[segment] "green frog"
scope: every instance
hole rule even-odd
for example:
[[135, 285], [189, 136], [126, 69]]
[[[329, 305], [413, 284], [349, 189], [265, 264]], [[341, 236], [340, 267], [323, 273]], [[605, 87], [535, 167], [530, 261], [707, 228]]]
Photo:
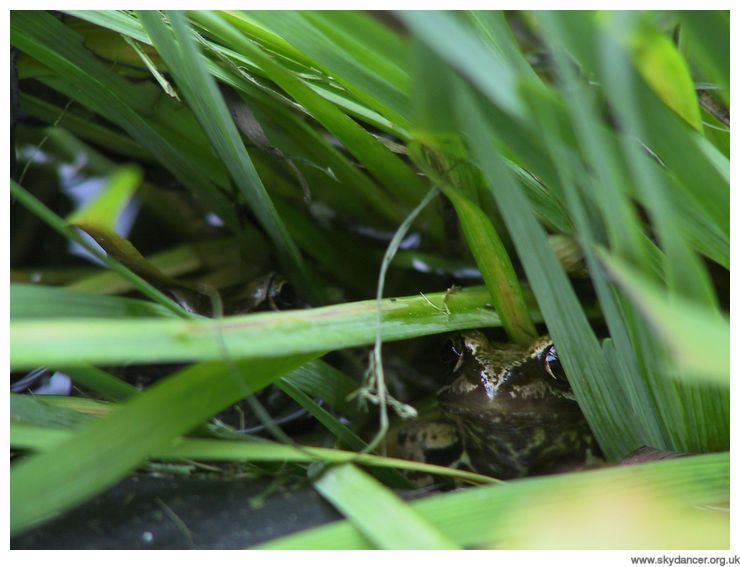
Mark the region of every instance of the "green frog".
[[588, 462], [599, 450], [592, 433], [578, 405], [561, 366], [554, 346], [548, 336], [541, 337], [529, 345], [494, 344], [480, 330], [460, 334], [452, 344], [456, 358], [451, 383], [440, 390], [437, 395], [442, 419], [417, 422], [401, 429], [397, 439], [400, 452], [405, 458], [449, 466], [460, 466], [501, 479], [551, 473]]

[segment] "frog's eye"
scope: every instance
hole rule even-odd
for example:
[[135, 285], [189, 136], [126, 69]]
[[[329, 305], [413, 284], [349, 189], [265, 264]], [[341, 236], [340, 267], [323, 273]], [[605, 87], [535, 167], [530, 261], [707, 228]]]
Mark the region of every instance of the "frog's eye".
[[441, 358], [444, 366], [450, 369], [450, 372], [454, 372], [458, 370], [462, 362], [464, 351], [464, 347], [462, 339], [459, 335], [456, 335], [446, 340], [443, 346]]
[[547, 373], [555, 382], [558, 386], [568, 387], [568, 383], [567, 378], [561, 364], [554, 345], [549, 345], [542, 354], [541, 358], [544, 368]]

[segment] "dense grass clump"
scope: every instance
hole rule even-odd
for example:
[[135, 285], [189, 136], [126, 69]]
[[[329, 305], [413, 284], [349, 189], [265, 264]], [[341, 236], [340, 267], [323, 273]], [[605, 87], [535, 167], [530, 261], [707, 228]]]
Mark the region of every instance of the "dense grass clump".
[[[276, 548], [642, 547], [715, 548], [729, 545], [729, 516], [699, 508], [729, 501], [729, 14], [724, 12], [453, 12], [72, 12], [13, 12], [11, 22], [18, 102], [11, 115], [17, 164], [11, 182], [11, 368], [19, 376], [40, 367], [69, 375], [76, 389], [65, 396], [11, 396], [11, 534], [18, 535], [88, 500], [146, 463], [190, 460], [237, 463], [249, 475], [307, 482], [348, 519], [267, 543]], [[431, 405], [436, 382], [427, 380], [428, 352], [446, 332], [487, 327], [510, 342], [526, 343], [545, 331], [552, 337], [573, 390], [607, 461], [616, 462], [643, 445], [697, 456], [506, 482], [479, 474], [393, 458], [391, 429]], [[405, 503], [392, 490], [410, 486], [408, 473], [455, 477], [466, 489]], [[313, 429], [290, 432], [269, 402], [272, 391], [314, 418]], [[211, 418], [235, 406], [254, 430]], [[634, 517], [622, 533], [603, 523], [612, 512]]]

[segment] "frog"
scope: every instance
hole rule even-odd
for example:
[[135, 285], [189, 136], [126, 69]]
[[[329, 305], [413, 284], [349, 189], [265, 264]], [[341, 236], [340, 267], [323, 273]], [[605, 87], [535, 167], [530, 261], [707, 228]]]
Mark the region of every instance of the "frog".
[[582, 412], [562, 367], [553, 342], [547, 334], [525, 345], [493, 343], [480, 329], [461, 333], [452, 339], [452, 350], [456, 357], [449, 382], [437, 392], [440, 419], [421, 420], [404, 427], [398, 433], [396, 441], [402, 457], [439, 465], [460, 467], [503, 480], [554, 473], [598, 461], [600, 453], [596, 440]]

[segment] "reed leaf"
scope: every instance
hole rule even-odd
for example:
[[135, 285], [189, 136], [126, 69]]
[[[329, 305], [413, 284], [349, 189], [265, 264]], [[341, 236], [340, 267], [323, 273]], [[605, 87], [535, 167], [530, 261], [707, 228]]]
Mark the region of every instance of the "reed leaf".
[[[19, 369], [47, 365], [51, 366], [84, 362], [92, 364], [202, 360], [218, 360], [223, 357], [222, 340], [231, 355], [237, 358], [278, 356], [372, 344], [375, 339], [376, 302], [371, 300], [315, 309], [230, 317], [220, 321], [207, 320], [186, 322], [152, 319], [130, 322], [115, 319], [77, 320], [44, 319], [29, 321], [14, 321], [11, 325], [11, 366]], [[388, 341], [472, 328], [497, 326], [501, 323], [495, 312], [486, 306], [488, 300], [487, 291], [478, 288], [458, 291], [451, 294], [440, 293], [382, 300], [381, 309], [383, 320], [382, 337]], [[43, 352], [38, 349], [39, 341], [45, 345]]]

